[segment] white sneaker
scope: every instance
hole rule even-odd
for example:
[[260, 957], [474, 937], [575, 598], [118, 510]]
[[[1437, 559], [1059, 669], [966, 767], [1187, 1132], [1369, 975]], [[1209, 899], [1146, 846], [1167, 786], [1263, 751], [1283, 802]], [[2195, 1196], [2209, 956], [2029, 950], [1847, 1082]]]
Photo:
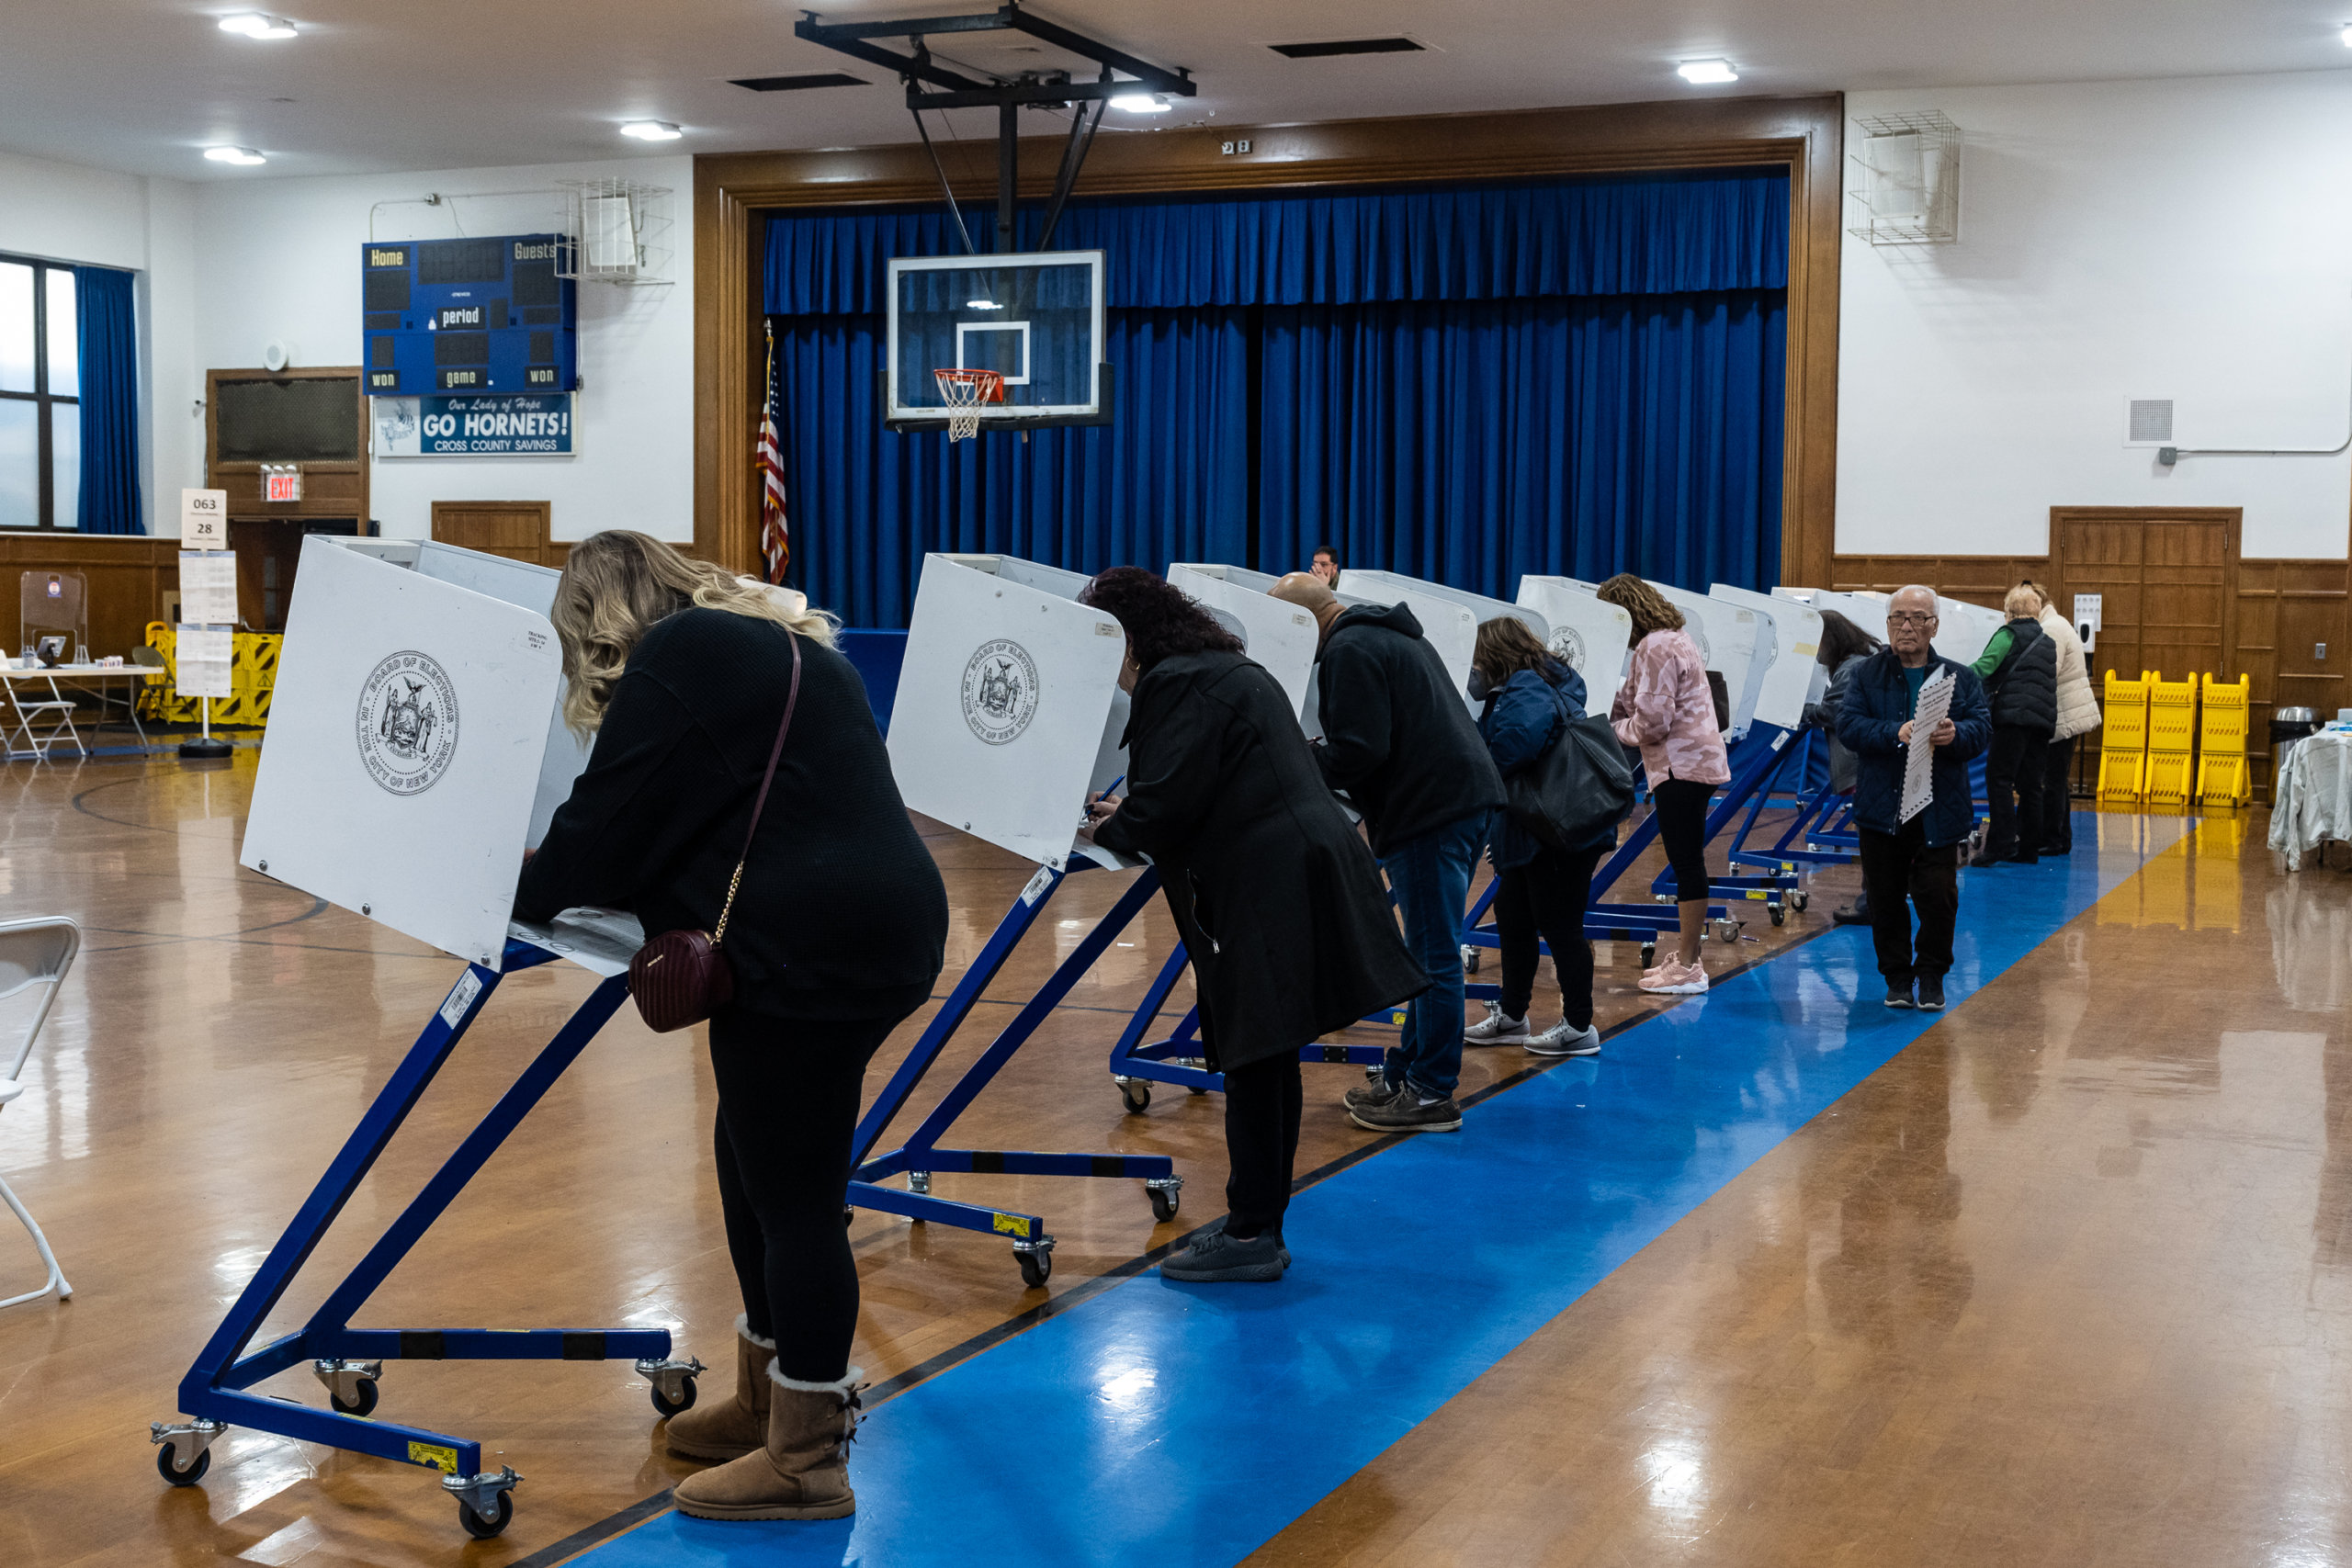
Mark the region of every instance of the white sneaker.
[[1511, 1019], [1502, 1013], [1498, 1007], [1490, 1003], [1487, 1007], [1487, 1017], [1478, 1023], [1466, 1027], [1464, 1032], [1464, 1043], [1468, 1045], [1486, 1045], [1526, 1042], [1530, 1037], [1525, 1019]]
[[1601, 1042], [1596, 1026], [1589, 1025], [1580, 1032], [1571, 1030], [1564, 1019], [1550, 1029], [1528, 1040], [1524, 1048], [1531, 1054], [1544, 1056], [1586, 1056], [1600, 1054]]
[[1687, 965], [1675, 962], [1664, 966], [1657, 975], [1645, 976], [1639, 989], [1651, 994], [1690, 995], [1705, 993], [1708, 988], [1708, 977], [1702, 963]]

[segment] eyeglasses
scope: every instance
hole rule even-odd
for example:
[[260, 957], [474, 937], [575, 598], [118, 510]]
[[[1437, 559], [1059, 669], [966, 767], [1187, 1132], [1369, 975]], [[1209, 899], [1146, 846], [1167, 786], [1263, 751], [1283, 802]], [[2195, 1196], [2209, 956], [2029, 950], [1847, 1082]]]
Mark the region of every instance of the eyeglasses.
[[1937, 623], [1938, 617], [1934, 613], [1897, 613], [1887, 615], [1887, 622], [1890, 626], [1912, 626], [1931, 625]]

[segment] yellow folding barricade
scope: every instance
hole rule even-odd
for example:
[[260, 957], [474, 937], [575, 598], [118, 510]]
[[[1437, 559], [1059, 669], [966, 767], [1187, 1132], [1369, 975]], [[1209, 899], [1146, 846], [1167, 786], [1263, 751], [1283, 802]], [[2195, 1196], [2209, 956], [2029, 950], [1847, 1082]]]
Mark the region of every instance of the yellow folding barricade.
[[2120, 680], [2112, 670], [2105, 674], [2099, 767], [2095, 794], [2099, 801], [2134, 801], [2143, 793], [2147, 757], [2149, 689], [2153, 680], [2144, 672], [2140, 680]]
[[2148, 680], [2146, 760], [2141, 791], [2151, 805], [2187, 806], [2194, 792], [2198, 680], [2193, 676], [2179, 682], [2164, 682], [2159, 671]]
[[2205, 807], [2233, 807], [2250, 804], [2252, 789], [2248, 752], [2250, 728], [2250, 675], [2242, 675], [2236, 683], [2217, 682], [2210, 673], [2203, 677], [2203, 703], [2199, 728], [2198, 803]]

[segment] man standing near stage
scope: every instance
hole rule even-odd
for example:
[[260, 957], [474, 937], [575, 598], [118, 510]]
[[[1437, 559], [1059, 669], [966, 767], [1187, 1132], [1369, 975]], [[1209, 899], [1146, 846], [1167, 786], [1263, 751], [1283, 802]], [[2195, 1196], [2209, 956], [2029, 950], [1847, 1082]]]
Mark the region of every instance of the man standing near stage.
[[[1935, 592], [1912, 585], [1894, 594], [1887, 608], [1888, 648], [1855, 668], [1835, 722], [1838, 739], [1857, 757], [1856, 810], [1861, 866], [1879, 967], [1886, 983], [1886, 1007], [1939, 1010], [1945, 1006], [1944, 976], [1952, 964], [1958, 901], [1958, 855], [1976, 819], [1967, 762], [1987, 749], [1992, 732], [1990, 711], [1982, 683], [1970, 669], [1936, 654], [1930, 645], [1939, 625]], [[1919, 694], [1927, 681], [1940, 674], [1954, 682], [1948, 715], [1933, 731], [1932, 798], [1906, 821], [1901, 818], [1906, 762]]]
[[1374, 1131], [1453, 1131], [1462, 1123], [1453, 1096], [1462, 1059], [1464, 996], [1460, 941], [1468, 889], [1489, 814], [1505, 803], [1502, 782], [1470, 716], [1465, 693], [1451, 680], [1411, 611], [1403, 605], [1342, 608], [1329, 588], [1310, 573], [1295, 573], [1281, 579], [1272, 594], [1314, 615], [1322, 632], [1318, 655], [1319, 719], [1325, 734], [1315, 749], [1327, 784], [1345, 793], [1367, 821], [1373, 852], [1388, 875], [1408, 948], [1430, 977], [1430, 987], [1409, 1004], [1399, 1044], [1388, 1053], [1381, 1082], [1350, 1091], [1347, 1109], [1356, 1124]]

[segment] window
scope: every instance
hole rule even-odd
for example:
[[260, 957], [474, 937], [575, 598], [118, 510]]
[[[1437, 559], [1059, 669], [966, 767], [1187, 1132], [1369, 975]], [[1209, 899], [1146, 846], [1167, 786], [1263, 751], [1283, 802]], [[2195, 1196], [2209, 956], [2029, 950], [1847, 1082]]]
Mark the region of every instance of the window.
[[72, 268], [0, 255], [0, 528], [75, 528], [78, 517], [80, 463], [80, 416], [75, 276]]

